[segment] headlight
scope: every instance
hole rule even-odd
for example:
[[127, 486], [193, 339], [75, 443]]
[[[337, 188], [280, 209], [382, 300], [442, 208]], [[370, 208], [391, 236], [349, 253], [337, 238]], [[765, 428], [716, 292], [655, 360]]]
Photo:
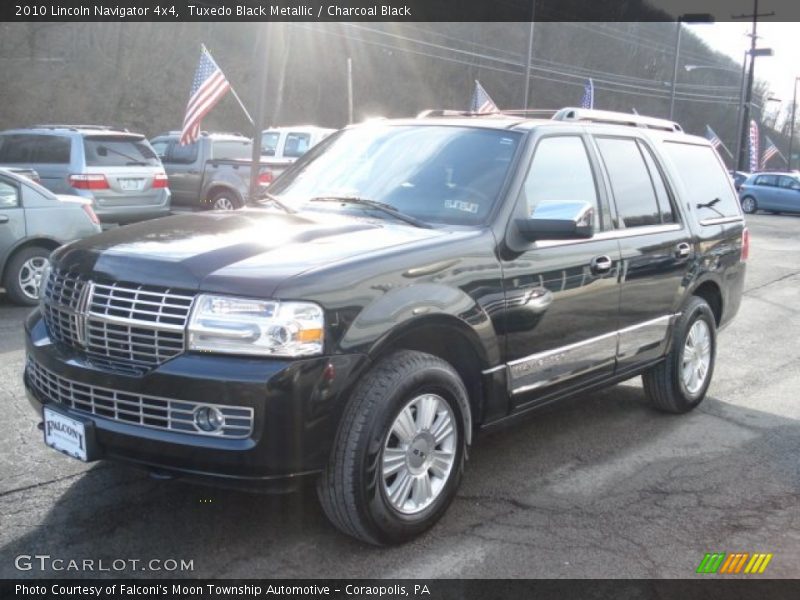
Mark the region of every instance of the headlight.
[[45, 297], [45, 293], [49, 279], [51, 274], [52, 268], [50, 261], [48, 260], [42, 271], [38, 293], [40, 304], [44, 301]]
[[222, 353], [289, 357], [317, 355], [322, 353], [323, 342], [324, 318], [322, 309], [316, 304], [305, 302], [279, 302], [203, 294], [197, 297], [188, 325], [188, 350]]

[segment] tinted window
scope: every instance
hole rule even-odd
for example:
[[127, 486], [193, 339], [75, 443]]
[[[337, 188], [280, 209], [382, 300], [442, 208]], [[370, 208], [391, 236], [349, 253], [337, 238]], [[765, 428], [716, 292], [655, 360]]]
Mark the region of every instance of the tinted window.
[[[532, 215], [539, 204], [550, 202], [573, 201], [587, 202], [597, 207], [598, 203], [595, 182], [585, 145], [579, 136], [564, 136], [562, 137], [547, 137], [539, 140], [523, 189], [528, 215]], [[596, 223], [599, 216], [595, 208]]]
[[198, 144], [197, 142], [190, 144], [182, 145], [176, 140], [172, 145], [165, 160], [167, 163], [184, 164], [190, 164], [196, 161], [198, 154]]
[[[676, 168], [677, 175], [681, 180], [688, 195], [686, 199], [701, 220], [741, 215], [738, 199], [732, 187], [730, 179], [715, 150], [710, 146], [673, 142], [666, 142], [663, 147]], [[716, 199], [720, 199], [711, 207], [696, 208], [698, 204], [704, 205]]]
[[66, 164], [70, 162], [70, 138], [61, 136], [26, 134], [12, 134], [10, 135], [0, 136], [0, 163], [18, 164], [31, 163]]
[[0, 208], [18, 207], [18, 191], [17, 187], [5, 181], [0, 180]]
[[364, 213], [365, 209], [352, 204], [312, 203], [307, 201], [315, 197], [352, 196], [388, 203], [403, 212], [427, 221], [454, 224], [475, 224], [483, 221], [496, 201], [519, 143], [520, 133], [511, 131], [436, 125], [414, 126], [375, 124], [342, 131], [316, 146], [270, 186], [270, 192], [291, 203], [299, 203], [308, 209], [354, 211]]
[[633, 139], [597, 138], [598, 146], [608, 173], [619, 217], [626, 227], [654, 225], [661, 223], [661, 214], [656, 197], [654, 185], [637, 142]]
[[248, 140], [229, 140], [227, 141], [214, 141], [212, 148], [212, 156], [216, 159], [250, 159], [252, 156], [252, 143]]
[[274, 157], [280, 137], [280, 132], [266, 132], [262, 134], [261, 154]]
[[127, 166], [158, 166], [160, 162], [155, 152], [146, 140], [119, 136], [93, 136], [84, 138], [85, 159], [87, 166], [108, 166], [112, 167]]
[[755, 183], [758, 185], [771, 186], [777, 186], [777, 176], [773, 175], [762, 175], [757, 178]]
[[674, 223], [679, 222], [671, 200], [672, 197], [668, 189], [661, 170], [656, 163], [651, 151], [639, 141], [640, 148], [652, 180], [658, 204], [660, 210], [662, 223]]
[[283, 156], [296, 158], [301, 156], [310, 148], [310, 143], [311, 135], [306, 133], [299, 133], [293, 132], [287, 134], [286, 140], [284, 144]]

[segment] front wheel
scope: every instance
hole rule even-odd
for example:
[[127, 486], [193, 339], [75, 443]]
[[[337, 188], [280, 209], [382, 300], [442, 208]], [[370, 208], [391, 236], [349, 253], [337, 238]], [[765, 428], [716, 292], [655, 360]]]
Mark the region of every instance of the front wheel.
[[442, 516], [454, 497], [462, 475], [466, 454], [466, 425], [469, 421], [469, 404], [465, 386], [451, 365], [436, 357], [418, 352], [400, 351], [379, 362], [357, 386], [346, 407], [328, 465], [318, 483], [318, 494], [325, 513], [334, 525], [343, 532], [366, 542], [379, 545], [405, 542], [427, 530]]
[[643, 374], [644, 389], [652, 405], [665, 412], [680, 413], [688, 412], [700, 404], [704, 398], [712, 378], [716, 353], [716, 321], [708, 304], [701, 298], [694, 296], [688, 302], [674, 326], [671, 347], [666, 359]]
[[747, 196], [742, 199], [741, 204], [743, 212], [747, 214], [753, 214], [757, 212], [758, 208], [756, 200], [751, 196]]

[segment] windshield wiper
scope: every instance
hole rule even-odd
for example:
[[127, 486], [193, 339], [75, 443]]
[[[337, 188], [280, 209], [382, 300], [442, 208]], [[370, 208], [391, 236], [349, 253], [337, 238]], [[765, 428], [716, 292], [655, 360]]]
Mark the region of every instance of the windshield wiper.
[[279, 207], [287, 213], [289, 214], [293, 214], [297, 212], [282, 201], [276, 196], [266, 191], [261, 191], [256, 201], [262, 204], [273, 204]]
[[715, 205], [719, 203], [722, 200], [719, 198], [715, 198], [710, 201], [706, 203], [698, 203], [696, 206], [698, 209], [707, 208], [712, 210], [721, 216], [724, 216], [722, 212], [715, 208]]
[[312, 198], [309, 202], [335, 202], [345, 204], [354, 204], [368, 207], [420, 228], [431, 228], [431, 225], [417, 218], [402, 212], [395, 207], [387, 203], [354, 196], [322, 196]]

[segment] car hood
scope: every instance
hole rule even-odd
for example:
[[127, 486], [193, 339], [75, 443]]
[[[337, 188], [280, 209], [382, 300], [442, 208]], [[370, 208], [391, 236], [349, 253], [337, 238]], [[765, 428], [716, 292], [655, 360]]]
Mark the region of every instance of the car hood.
[[443, 230], [418, 228], [395, 222], [377, 222], [349, 216], [311, 212], [288, 214], [261, 209], [246, 209], [238, 211], [198, 213], [174, 216], [114, 229], [64, 247], [53, 256], [58, 268], [79, 272], [93, 278], [163, 286], [175, 289], [212, 291], [269, 296], [281, 282], [305, 271], [360, 255], [366, 255], [384, 249], [447, 235]]

